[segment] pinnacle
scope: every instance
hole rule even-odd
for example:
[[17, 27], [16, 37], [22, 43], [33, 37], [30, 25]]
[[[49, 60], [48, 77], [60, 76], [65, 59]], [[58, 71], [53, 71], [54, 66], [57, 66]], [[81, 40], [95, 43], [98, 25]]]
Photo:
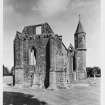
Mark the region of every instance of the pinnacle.
[[79, 16], [79, 20], [77, 28], [75, 33], [80, 33], [84, 32], [84, 30], [82, 24], [80, 20], [80, 14]]
[[76, 31], [76, 33], [80, 33], [84, 32], [81, 22], [79, 21]]

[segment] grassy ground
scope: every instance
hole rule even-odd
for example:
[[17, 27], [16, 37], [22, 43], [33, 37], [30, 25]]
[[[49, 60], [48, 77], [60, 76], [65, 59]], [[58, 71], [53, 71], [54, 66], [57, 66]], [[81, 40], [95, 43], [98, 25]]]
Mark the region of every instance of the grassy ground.
[[88, 81], [90, 85], [88, 86], [71, 86], [71, 88], [69, 89], [63, 89], [51, 91], [51, 90], [32, 89], [28, 89], [24, 88], [23, 90], [21, 87], [21, 89], [14, 87], [4, 87], [3, 101], [4, 105], [11, 105], [9, 104], [14, 105], [100, 105], [100, 80], [98, 77], [97, 79], [93, 80], [95, 79], [88, 79]]

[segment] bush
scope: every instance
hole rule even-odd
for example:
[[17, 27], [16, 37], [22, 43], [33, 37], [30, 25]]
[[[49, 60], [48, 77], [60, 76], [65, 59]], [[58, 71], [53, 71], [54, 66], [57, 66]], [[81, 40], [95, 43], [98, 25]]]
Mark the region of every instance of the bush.
[[97, 77], [101, 77], [101, 69], [97, 66], [93, 67], [87, 67], [86, 69], [87, 73], [87, 77], [95, 77], [93, 76]]

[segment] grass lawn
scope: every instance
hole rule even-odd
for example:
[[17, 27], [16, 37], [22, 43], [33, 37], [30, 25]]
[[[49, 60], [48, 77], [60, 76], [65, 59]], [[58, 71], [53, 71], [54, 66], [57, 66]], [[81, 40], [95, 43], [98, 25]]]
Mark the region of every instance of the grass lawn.
[[15, 87], [4, 87], [3, 100], [4, 105], [100, 105], [100, 78], [96, 78], [95, 80], [93, 79], [88, 79], [88, 81], [90, 85], [88, 86], [71, 86], [71, 88], [69, 89], [62, 89], [56, 90], [50, 91], [52, 90], [33, 89], [21, 88], [20, 89]]

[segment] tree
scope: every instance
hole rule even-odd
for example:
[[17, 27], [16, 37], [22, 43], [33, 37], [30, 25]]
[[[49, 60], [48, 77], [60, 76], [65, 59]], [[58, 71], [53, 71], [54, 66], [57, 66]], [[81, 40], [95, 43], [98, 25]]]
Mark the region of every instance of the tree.
[[101, 75], [101, 71], [100, 67], [96, 66], [94, 67], [93, 68], [94, 74], [96, 77], [100, 77]]
[[14, 65], [11, 69], [11, 74], [13, 77], [13, 87], [15, 84], [15, 74]]
[[87, 67], [86, 69], [87, 73], [87, 77], [101, 77], [101, 71], [100, 67], [96, 66], [94, 67]]
[[11, 75], [14, 75], [14, 65], [11, 69]]
[[93, 74], [92, 67], [87, 67], [86, 69], [87, 73], [87, 77], [93, 77]]
[[10, 75], [9, 69], [5, 66], [3, 64], [3, 76], [7, 76]]

